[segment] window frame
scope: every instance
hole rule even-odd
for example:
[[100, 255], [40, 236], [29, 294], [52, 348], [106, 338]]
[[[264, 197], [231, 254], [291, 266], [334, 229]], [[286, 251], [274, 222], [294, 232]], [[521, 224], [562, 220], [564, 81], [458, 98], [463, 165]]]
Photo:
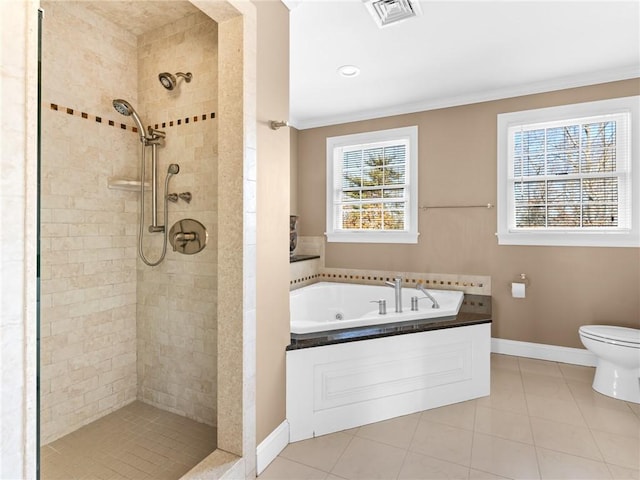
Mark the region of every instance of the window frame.
[[[330, 137], [326, 138], [326, 236], [328, 242], [363, 243], [401, 243], [414, 244], [418, 242], [418, 127], [413, 126]], [[336, 191], [342, 191], [340, 186], [341, 172], [336, 171], [338, 156], [338, 152], [345, 148], [372, 143], [381, 143], [391, 141], [408, 141], [407, 166], [405, 173], [405, 185], [407, 201], [407, 212], [405, 216], [405, 229], [401, 231], [383, 230], [349, 230], [335, 228], [336, 198]]]
[[[633, 96], [500, 114], [497, 119], [497, 236], [499, 245], [576, 246], [603, 247], [640, 247], [640, 137], [638, 130], [640, 123], [640, 96]], [[627, 168], [623, 175], [627, 183], [628, 206], [630, 211], [627, 219], [619, 219], [622, 226], [613, 228], [601, 227], [551, 227], [529, 228], [515, 227], [515, 206], [514, 193], [510, 176], [513, 166], [510, 147], [512, 139], [509, 133], [511, 128], [523, 125], [541, 124], [574, 120], [578, 123], [583, 119], [614, 114], [628, 114], [626, 133], [629, 141], [624, 145], [616, 145], [617, 149], [627, 149]], [[623, 199], [619, 196], [619, 203]]]

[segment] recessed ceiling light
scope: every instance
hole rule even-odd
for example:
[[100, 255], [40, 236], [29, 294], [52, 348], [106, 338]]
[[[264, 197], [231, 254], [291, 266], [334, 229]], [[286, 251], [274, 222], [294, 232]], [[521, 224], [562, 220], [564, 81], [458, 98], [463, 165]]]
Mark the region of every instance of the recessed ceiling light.
[[353, 65], [344, 65], [340, 67], [339, 67], [337, 71], [341, 76], [346, 77], [353, 77], [357, 76], [360, 72], [360, 70], [357, 66]]

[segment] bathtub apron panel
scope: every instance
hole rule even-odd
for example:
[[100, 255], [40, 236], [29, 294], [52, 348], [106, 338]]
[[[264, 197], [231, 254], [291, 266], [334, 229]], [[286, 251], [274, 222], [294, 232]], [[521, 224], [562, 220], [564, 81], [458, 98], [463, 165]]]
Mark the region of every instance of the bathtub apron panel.
[[490, 395], [490, 324], [465, 326], [287, 351], [287, 416], [290, 426], [290, 442], [297, 441], [425, 410]]

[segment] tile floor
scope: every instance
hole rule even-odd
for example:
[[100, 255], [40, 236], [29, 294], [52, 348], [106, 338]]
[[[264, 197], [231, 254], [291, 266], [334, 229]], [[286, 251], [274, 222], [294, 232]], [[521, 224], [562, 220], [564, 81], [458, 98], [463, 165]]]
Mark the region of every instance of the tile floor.
[[491, 396], [440, 408], [290, 444], [260, 476], [258, 480], [423, 479], [640, 479], [640, 406], [603, 396], [592, 390], [593, 368], [500, 355], [492, 355]]
[[136, 401], [41, 448], [41, 480], [60, 480], [89, 479], [93, 480], [132, 479], [177, 480], [215, 449], [217, 436], [215, 428]]

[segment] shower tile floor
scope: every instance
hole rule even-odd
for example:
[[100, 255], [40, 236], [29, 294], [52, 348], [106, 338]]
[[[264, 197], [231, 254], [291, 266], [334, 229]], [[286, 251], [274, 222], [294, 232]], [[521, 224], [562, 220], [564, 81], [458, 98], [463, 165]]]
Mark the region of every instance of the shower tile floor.
[[215, 450], [217, 433], [215, 428], [143, 403], [136, 401], [41, 448], [41, 480], [93, 479], [97, 480], [130, 479], [177, 480], [208, 455]]
[[347, 480], [504, 479], [631, 479], [640, 480], [640, 405], [610, 398], [599, 394], [591, 388], [594, 368], [492, 354], [490, 396], [289, 444], [257, 480]]

